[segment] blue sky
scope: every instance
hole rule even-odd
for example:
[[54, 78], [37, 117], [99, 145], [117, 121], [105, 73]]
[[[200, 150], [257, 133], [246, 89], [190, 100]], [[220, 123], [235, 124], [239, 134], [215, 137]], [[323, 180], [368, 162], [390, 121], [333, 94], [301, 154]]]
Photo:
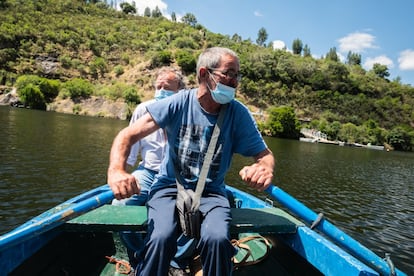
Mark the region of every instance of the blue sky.
[[269, 0], [212, 0], [208, 1], [196, 0], [134, 0], [140, 15], [148, 5], [152, 10], [157, 5], [165, 17], [169, 17], [173, 11], [179, 20], [185, 13], [192, 13], [197, 18], [197, 22], [212, 32], [228, 35], [239, 34], [244, 40], [249, 38], [255, 43], [259, 28], [265, 28], [268, 34], [267, 43], [275, 41], [275, 45], [284, 46], [290, 51], [293, 40], [299, 39], [310, 47], [311, 54], [318, 58], [325, 55], [331, 48], [335, 47], [339, 56], [345, 59], [349, 51], [361, 54], [363, 67], [368, 71], [375, 62], [388, 66], [391, 81], [400, 76], [402, 84], [409, 84], [414, 87], [414, 33], [413, 29], [414, 23], [414, 1], [408, 0], [397, 0], [393, 1], [379, 0], [318, 0], [314, 1], [306, 0], [291, 1]]

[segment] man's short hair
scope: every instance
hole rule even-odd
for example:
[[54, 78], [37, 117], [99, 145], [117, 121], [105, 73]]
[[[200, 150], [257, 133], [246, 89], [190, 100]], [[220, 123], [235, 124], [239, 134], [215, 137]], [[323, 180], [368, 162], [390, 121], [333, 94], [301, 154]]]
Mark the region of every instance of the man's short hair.
[[221, 59], [223, 56], [228, 55], [233, 57], [239, 60], [239, 59], [236, 53], [232, 50], [227, 48], [221, 47], [212, 47], [204, 50], [200, 55], [198, 59], [197, 66], [196, 65], [197, 78], [199, 81], [199, 69], [202, 67], [212, 68], [216, 68], [220, 65]]
[[170, 66], [164, 66], [157, 70], [157, 71], [155, 75], [154, 84], [155, 86], [155, 82], [160, 75], [168, 74], [169, 73], [173, 73], [175, 74], [175, 78], [178, 82], [179, 86], [179, 90], [184, 89], [185, 87], [184, 78], [182, 72], [177, 68]]

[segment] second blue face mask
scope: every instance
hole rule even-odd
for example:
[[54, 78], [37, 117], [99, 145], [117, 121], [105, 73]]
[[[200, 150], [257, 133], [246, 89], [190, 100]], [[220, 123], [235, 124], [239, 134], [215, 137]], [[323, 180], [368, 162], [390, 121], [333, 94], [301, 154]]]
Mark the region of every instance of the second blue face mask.
[[168, 97], [175, 94], [175, 92], [170, 90], [162, 89], [158, 89], [160, 90], [156, 90], [154, 99], [158, 100]]

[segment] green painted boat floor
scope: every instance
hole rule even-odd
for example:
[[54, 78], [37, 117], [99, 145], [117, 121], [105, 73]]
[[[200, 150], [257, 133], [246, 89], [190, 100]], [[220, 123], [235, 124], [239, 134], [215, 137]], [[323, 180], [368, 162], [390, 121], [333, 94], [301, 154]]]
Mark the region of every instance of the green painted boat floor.
[[[65, 229], [71, 231], [123, 231], [127, 230], [132, 231], [146, 231], [147, 212], [145, 206], [123, 206], [105, 205], [92, 211], [66, 222]], [[281, 209], [275, 208], [232, 208], [232, 222], [230, 228], [231, 233], [251, 232], [270, 233], [295, 233], [298, 226], [304, 225], [302, 223]]]
[[[113, 234], [116, 251], [117, 252], [112, 256], [122, 260], [128, 260], [128, 256], [124, 247], [119, 238], [118, 232], [126, 230], [141, 232], [146, 232], [147, 210], [145, 206], [126, 206], [104, 205], [92, 211], [66, 222], [65, 226], [65, 230], [70, 231], [87, 231], [112, 232]], [[233, 238], [239, 239], [248, 235], [254, 235], [257, 233], [266, 234], [295, 233], [298, 226], [304, 225], [299, 221], [281, 209], [275, 208], [231, 208], [233, 220], [229, 228]], [[267, 248], [261, 243], [250, 242], [249, 245], [252, 252], [252, 256], [262, 256]], [[109, 262], [102, 271], [101, 276], [114, 275], [123, 275], [116, 272], [115, 264]], [[235, 271], [234, 275], [250, 275], [252, 267], [242, 267]], [[274, 267], [276, 261], [269, 257], [261, 265], [266, 267], [266, 263]], [[259, 268], [256, 264], [253, 271], [257, 272]], [[269, 272], [269, 267], [264, 270]]]
[[[127, 261], [128, 257], [125, 248], [119, 238], [118, 231], [128, 230], [142, 232], [146, 231], [147, 212], [145, 206], [123, 206], [105, 205], [67, 222], [64, 227], [68, 231], [87, 231], [112, 232], [116, 249], [113, 257]], [[302, 226], [304, 224], [281, 209], [275, 208], [232, 208], [232, 215], [233, 219], [230, 228], [232, 238], [240, 239], [248, 235], [254, 235], [258, 233], [263, 235], [270, 234], [287, 234], [295, 233], [298, 226]], [[262, 276], [267, 275], [272, 275], [273, 272], [278, 271], [278, 275], [288, 275], [282, 266], [278, 267], [278, 264], [272, 253], [262, 262], [253, 266], [249, 266], [241, 267], [234, 271], [234, 275], [250, 275], [258, 273]], [[262, 256], [267, 249], [262, 243], [250, 242], [249, 244], [252, 255], [249, 260], [258, 256]], [[101, 276], [116, 275], [122, 275], [116, 271], [115, 264], [108, 262], [100, 274]]]
[[[281, 276], [295, 275], [288, 271], [284, 266], [280, 264], [276, 253], [281, 246], [270, 234], [269, 236], [265, 236], [271, 244], [271, 249], [273, 252], [260, 262], [252, 266], [243, 266], [234, 270], [233, 275], [236, 276], [249, 276], [253, 275], [268, 276], [276, 275]], [[262, 243], [253, 241], [248, 243], [251, 250], [252, 257], [249, 257], [248, 262], [264, 255], [266, 251], [266, 247], [264, 247]], [[114, 240], [116, 249], [116, 253], [114, 255], [117, 259], [128, 260], [127, 254], [124, 247], [119, 238], [119, 234], [114, 233]], [[113, 276], [124, 275], [117, 272], [115, 265], [116, 264], [108, 263], [101, 272], [100, 276]], [[240, 239], [244, 237], [257, 235], [259, 233], [241, 233], [236, 236]], [[320, 275], [311, 271], [310, 271], [308, 275]]]

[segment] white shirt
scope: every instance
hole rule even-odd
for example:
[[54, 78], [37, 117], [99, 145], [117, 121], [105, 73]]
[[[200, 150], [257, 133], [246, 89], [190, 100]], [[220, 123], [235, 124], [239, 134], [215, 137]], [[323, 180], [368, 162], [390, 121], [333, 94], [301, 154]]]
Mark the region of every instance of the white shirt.
[[[158, 130], [140, 140], [132, 146], [127, 161], [128, 165], [134, 166], [137, 160], [139, 154], [141, 154], [142, 161], [138, 164], [148, 169], [153, 170], [158, 172], [160, 167], [161, 162], [164, 156], [164, 151], [166, 144], [166, 139], [165, 134], [163, 129], [158, 129]], [[153, 99], [139, 104], [134, 111], [130, 121], [130, 125], [132, 124], [141, 117], [147, 112], [146, 106], [156, 101], [157, 100]]]

